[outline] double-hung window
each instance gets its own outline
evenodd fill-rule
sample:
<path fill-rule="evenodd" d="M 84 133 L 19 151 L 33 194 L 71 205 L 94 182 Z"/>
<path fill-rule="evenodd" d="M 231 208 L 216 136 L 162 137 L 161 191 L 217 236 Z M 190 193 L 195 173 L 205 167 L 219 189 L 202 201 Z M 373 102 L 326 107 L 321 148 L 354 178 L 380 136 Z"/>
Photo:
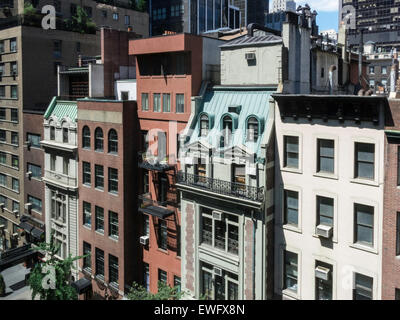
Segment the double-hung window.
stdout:
<path fill-rule="evenodd" d="M 334 199 L 326 197 L 318 196 L 317 197 L 317 225 L 321 224 L 327 226 L 333 227 L 334 215 L 333 217 L 334 211 Z"/>
<path fill-rule="evenodd" d="M 118 239 L 119 235 L 119 229 L 118 218 L 118 214 L 115 212 L 109 211 L 109 236 L 115 239 Z"/>
<path fill-rule="evenodd" d="M 104 251 L 100 249 L 96 248 L 95 250 L 96 266 L 96 276 L 98 276 L 102 278 L 104 278 Z"/>
<path fill-rule="evenodd" d="M 118 192 L 118 170 L 114 168 L 108 168 L 108 190 L 110 193 L 114 193 L 117 194 Z"/>
<path fill-rule="evenodd" d="M 96 206 L 95 207 L 95 229 L 97 232 L 104 233 L 104 209 L 100 207 Z"/>
<path fill-rule="evenodd" d="M 90 186 L 91 184 L 91 170 L 90 163 L 86 162 L 83 162 L 83 184 Z"/>
<path fill-rule="evenodd" d="M 171 97 L 169 93 L 164 93 L 163 96 L 163 112 L 170 112 L 171 110 Z"/>
<path fill-rule="evenodd" d="M 295 253 L 288 251 L 284 251 L 284 269 L 283 276 L 284 274 L 283 284 L 283 288 L 294 292 L 297 293 L 298 285 L 298 255 Z"/>
<path fill-rule="evenodd" d="M 322 139 L 318 139 L 318 143 L 317 141 L 318 147 L 318 155 L 317 172 L 330 173 L 334 173 L 334 140 Z"/>
<path fill-rule="evenodd" d="M 161 97 L 160 93 L 154 93 L 153 96 L 153 111 L 156 112 L 160 112 L 161 110 Z"/>
<path fill-rule="evenodd" d="M 297 136 L 284 136 L 284 167 L 298 169 L 299 167 L 299 137 Z"/>
<path fill-rule="evenodd" d="M 95 165 L 95 188 L 97 188 L 103 190 L 104 188 L 104 167 L 101 165 Z"/>
<path fill-rule="evenodd" d="M 167 250 L 168 246 L 168 234 L 167 221 L 165 220 L 159 219 L 158 222 L 159 244 L 159 248 L 164 249 L 162 250 Z"/>
<path fill-rule="evenodd" d="M 288 190 L 284 190 L 284 224 L 295 226 L 297 227 L 298 226 L 299 214 L 299 193 L 296 191 Z"/>
<path fill-rule="evenodd" d="M 83 224 L 88 227 L 91 227 L 91 204 L 87 202 L 83 201 Z"/>
<path fill-rule="evenodd" d="M 368 143 L 363 143 L 355 142 L 355 178 L 374 180 L 374 169 L 375 145 Z"/>
<path fill-rule="evenodd" d="M 354 234 L 354 242 L 357 243 L 362 244 L 373 247 L 374 243 L 374 207 L 366 205 L 354 203 L 354 223 L 355 227 Z"/>
<path fill-rule="evenodd" d="M 373 278 L 357 273 L 355 273 L 355 286 L 353 292 L 353 300 L 372 300 L 373 298 Z"/>

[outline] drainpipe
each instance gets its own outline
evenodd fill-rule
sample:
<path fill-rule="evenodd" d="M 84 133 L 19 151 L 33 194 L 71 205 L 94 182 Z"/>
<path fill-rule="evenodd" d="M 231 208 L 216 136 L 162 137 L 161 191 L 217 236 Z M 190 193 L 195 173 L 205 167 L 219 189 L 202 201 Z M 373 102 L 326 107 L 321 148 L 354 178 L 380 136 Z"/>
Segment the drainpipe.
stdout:
<path fill-rule="evenodd" d="M 256 242 L 256 220 L 254 217 L 254 210 L 252 210 L 251 213 L 252 220 L 253 222 L 253 240 L 252 265 L 252 274 L 253 286 L 252 290 L 253 300 L 255 300 L 255 260 Z"/>

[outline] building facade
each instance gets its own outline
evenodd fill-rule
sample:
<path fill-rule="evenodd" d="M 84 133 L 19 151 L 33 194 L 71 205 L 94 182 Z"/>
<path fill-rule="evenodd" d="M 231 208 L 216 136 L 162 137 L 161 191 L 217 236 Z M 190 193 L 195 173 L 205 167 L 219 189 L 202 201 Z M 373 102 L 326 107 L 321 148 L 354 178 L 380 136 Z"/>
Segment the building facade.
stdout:
<path fill-rule="evenodd" d="M 296 10 L 296 2 L 291 0 L 273 0 L 273 4 L 272 11 L 274 13 L 282 11 L 290 11 L 295 12 Z"/>
<path fill-rule="evenodd" d="M 61 101 L 54 97 L 44 115 L 44 134 L 41 143 L 44 150 L 44 170 L 42 179 L 45 185 L 45 207 L 47 213 L 45 217 L 46 225 L 46 242 L 50 243 L 52 237 L 55 245 L 60 246 L 56 256 L 60 259 L 65 259 L 70 256 L 74 257 L 78 256 L 78 245 L 79 241 L 78 234 L 78 172 L 77 109 L 77 104 L 73 101 Z M 73 274 L 74 278 L 77 278 L 78 272 L 78 262 L 75 260 Z"/>
<path fill-rule="evenodd" d="M 205 32 L 222 28 L 238 29 L 244 27 L 253 22 L 254 23 L 264 24 L 265 12 L 268 12 L 269 0 L 256 0 L 252 1 L 244 0 L 182 0 L 178 1 L 174 0 L 151 0 L 149 8 L 151 31 L 151 36 L 161 35 L 168 32 L 200 34 Z"/>
<path fill-rule="evenodd" d="M 275 118 L 277 150 L 275 159 L 277 163 L 275 189 L 276 212 L 275 237 L 275 293 L 285 299 L 302 299 L 321 300 L 382 299 L 382 254 L 386 250 L 382 243 L 384 206 L 383 202 L 384 164 L 385 139 L 383 130 L 386 99 L 377 97 L 333 96 L 308 95 L 304 96 L 274 95 L 277 104 Z"/>

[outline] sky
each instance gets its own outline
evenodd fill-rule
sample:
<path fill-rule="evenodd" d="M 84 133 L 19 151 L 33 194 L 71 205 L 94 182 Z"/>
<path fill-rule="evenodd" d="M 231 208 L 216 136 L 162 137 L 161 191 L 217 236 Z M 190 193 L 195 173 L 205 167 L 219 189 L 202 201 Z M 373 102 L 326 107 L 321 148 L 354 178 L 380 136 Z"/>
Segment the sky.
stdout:
<path fill-rule="evenodd" d="M 332 29 L 338 30 L 338 0 L 309 0 L 305 1 L 301 0 L 296 0 L 296 6 L 303 5 L 306 3 L 310 6 L 312 10 L 316 10 L 318 14 L 317 17 L 317 22 L 320 31 Z M 273 0 L 270 0 L 270 6 L 273 2 Z"/>

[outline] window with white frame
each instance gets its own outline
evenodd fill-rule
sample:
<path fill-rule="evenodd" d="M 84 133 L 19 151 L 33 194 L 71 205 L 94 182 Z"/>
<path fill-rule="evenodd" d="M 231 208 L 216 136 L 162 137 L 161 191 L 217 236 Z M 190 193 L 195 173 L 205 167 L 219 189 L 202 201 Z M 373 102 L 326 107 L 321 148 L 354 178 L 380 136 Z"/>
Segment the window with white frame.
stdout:
<path fill-rule="evenodd" d="M 83 224 L 88 227 L 91 227 L 91 204 L 87 202 L 83 201 Z"/>
<path fill-rule="evenodd" d="M 297 227 L 298 227 L 299 217 L 299 192 L 290 190 L 284 190 L 283 194 L 284 198 L 284 202 L 283 223 L 286 225 L 291 225 Z"/>
<path fill-rule="evenodd" d="M 104 233 L 104 209 L 100 207 L 96 206 L 95 207 L 95 229 L 97 232 Z"/>
<path fill-rule="evenodd" d="M 200 136 L 204 137 L 208 135 L 209 129 L 209 119 L 207 115 L 203 114 L 200 118 Z"/>
<path fill-rule="evenodd" d="M 214 266 L 208 263 L 201 262 L 200 282 L 201 286 L 201 295 L 205 297 L 206 300 L 239 300 L 239 286 L 238 275 Z"/>
<path fill-rule="evenodd" d="M 334 199 L 332 198 L 325 197 L 321 196 L 317 196 L 316 201 L 317 199 L 317 225 L 323 225 L 333 227 L 334 221 Z"/>
<path fill-rule="evenodd" d="M 355 160 L 354 167 L 355 165 L 354 176 L 356 178 L 374 180 L 375 175 L 374 172 L 375 164 L 374 166 L 375 158 L 375 145 L 370 143 L 365 143 L 355 142 Z"/>
<path fill-rule="evenodd" d="M 239 217 L 236 215 L 214 211 L 211 209 L 202 207 L 201 210 L 201 234 L 200 243 L 210 246 L 216 249 L 236 255 L 238 255 L 239 249 Z"/>
<path fill-rule="evenodd" d="M 95 188 L 97 188 L 103 190 L 104 188 L 104 167 L 101 165 L 95 165 Z"/>
<path fill-rule="evenodd" d="M 298 169 L 299 167 L 299 137 L 297 136 L 284 136 L 284 160 L 283 167 Z"/>
<path fill-rule="evenodd" d="M 353 290 L 353 300 L 372 300 L 373 298 L 373 278 L 359 273 L 355 273 L 355 286 Z"/>
<path fill-rule="evenodd" d="M 315 300 L 332 300 L 333 284 L 332 274 L 333 266 L 329 264 L 320 261 L 316 261 L 315 280 Z"/>
<path fill-rule="evenodd" d="M 58 193 L 54 191 L 51 191 L 51 218 L 63 223 L 66 223 L 66 213 L 67 215 L 66 208 L 67 208 L 66 201 L 66 197 L 64 194 Z"/>
<path fill-rule="evenodd" d="M 153 96 L 153 111 L 156 112 L 160 112 L 161 110 L 161 94 L 159 93 L 154 93 Z"/>
<path fill-rule="evenodd" d="M 258 120 L 254 117 L 250 117 L 247 122 L 247 141 L 254 142 L 255 142 L 258 140 L 259 132 L 259 125 Z"/>
<path fill-rule="evenodd" d="M 119 269 L 118 258 L 110 254 L 109 255 L 109 280 L 110 284 L 113 284 L 118 286 L 119 279 Z"/>
<path fill-rule="evenodd" d="M 298 255 L 295 253 L 288 251 L 285 250 L 283 254 L 284 255 L 283 274 L 283 289 L 293 291 L 291 292 L 297 293 L 298 287 Z"/>
<path fill-rule="evenodd" d="M 354 205 L 354 242 L 356 243 L 365 245 L 373 247 L 374 243 L 374 208 L 375 207 L 356 203 Z"/>
<path fill-rule="evenodd" d="M 118 239 L 119 235 L 119 228 L 118 215 L 116 212 L 110 211 L 109 212 L 109 235 L 111 238 Z"/>
<path fill-rule="evenodd" d="M 335 143 L 334 140 L 326 139 L 317 139 L 317 149 L 318 147 L 317 154 L 318 159 L 317 164 L 317 172 L 328 173 L 334 173 L 334 167 L 335 169 L 334 160 L 334 147 Z"/>

